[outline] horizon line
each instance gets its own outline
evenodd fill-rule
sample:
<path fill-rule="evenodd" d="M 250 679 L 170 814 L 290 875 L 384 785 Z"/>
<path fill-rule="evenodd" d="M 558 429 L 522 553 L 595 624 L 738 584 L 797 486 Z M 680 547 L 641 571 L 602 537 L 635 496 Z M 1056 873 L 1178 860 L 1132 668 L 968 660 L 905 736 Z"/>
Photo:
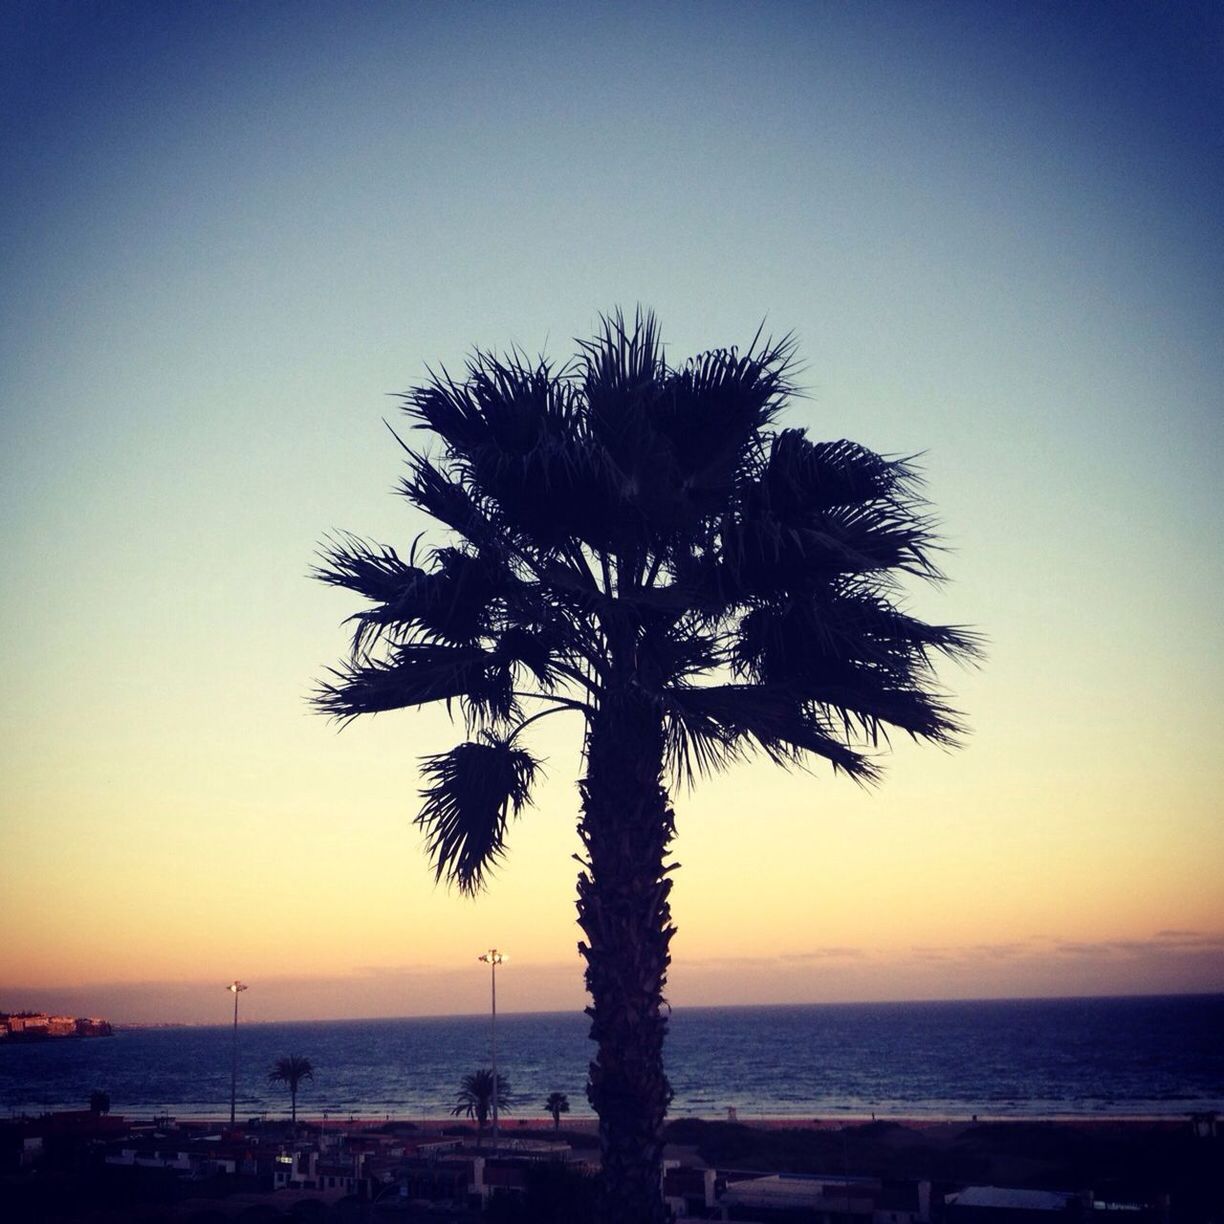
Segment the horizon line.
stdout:
<path fill-rule="evenodd" d="M 668 1008 L 669 1016 L 675 1012 L 730 1011 L 807 1008 L 933 1006 L 955 1004 L 1038 1003 L 1154 999 L 1224 998 L 1224 991 L 1187 990 L 1183 991 L 1139 991 L 1122 994 L 1110 992 L 1096 994 L 1012 995 L 930 998 L 907 998 L 887 1000 L 819 1000 L 800 1002 L 788 1001 L 764 1003 L 680 1004 Z M 362 1016 L 324 1016 L 242 1021 L 244 1029 L 291 1024 L 354 1024 L 382 1021 L 469 1020 L 488 1021 L 488 1010 L 468 1012 L 425 1012 L 413 1014 L 385 1014 Z M 112 1020 L 111 1025 L 122 1028 L 229 1028 L 233 1020 L 205 1022 Z M 498 1011 L 498 1018 L 580 1015 L 585 1014 L 584 1009 L 549 1008 Z"/>

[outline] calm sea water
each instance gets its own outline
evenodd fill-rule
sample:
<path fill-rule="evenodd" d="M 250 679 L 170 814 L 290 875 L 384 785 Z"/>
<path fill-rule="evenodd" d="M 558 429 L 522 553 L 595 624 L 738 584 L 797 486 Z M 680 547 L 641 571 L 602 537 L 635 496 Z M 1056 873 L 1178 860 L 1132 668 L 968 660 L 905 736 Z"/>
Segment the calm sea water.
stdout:
<path fill-rule="evenodd" d="M 1224 1110 L 1224 995 L 1183 997 L 677 1009 L 673 1014 L 666 1059 L 675 1094 L 671 1116 L 723 1117 L 734 1106 L 740 1117 L 935 1116 L 986 1116 L 1179 1114 L 1191 1110 Z M 239 1116 L 287 1112 L 287 1094 L 266 1084 L 266 1071 L 278 1057 L 299 1052 L 317 1069 L 299 1096 L 304 1115 L 439 1117 L 452 1105 L 460 1077 L 488 1061 L 489 1024 L 487 1016 L 246 1025 L 239 1028 Z M 228 1117 L 232 1031 L 227 1026 L 121 1031 L 114 1038 L 0 1046 L 0 1113 L 84 1107 L 91 1089 L 107 1090 L 116 1114 Z M 550 1091 L 567 1092 L 574 1116 L 589 1116 L 583 1088 L 591 1048 L 582 1014 L 501 1015 L 498 1020 L 499 1067 L 510 1082 L 517 1114 L 539 1117 Z"/>

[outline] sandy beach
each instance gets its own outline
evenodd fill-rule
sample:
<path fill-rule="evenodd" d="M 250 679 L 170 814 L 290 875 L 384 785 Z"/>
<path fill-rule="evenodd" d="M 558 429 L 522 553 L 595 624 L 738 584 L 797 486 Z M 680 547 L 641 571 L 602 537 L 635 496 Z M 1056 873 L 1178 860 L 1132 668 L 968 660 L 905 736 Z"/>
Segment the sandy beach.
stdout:
<path fill-rule="evenodd" d="M 1099 1116 L 1068 1115 L 1030 1116 L 980 1114 L 975 1116 L 919 1117 L 872 1115 L 851 1115 L 828 1118 L 762 1116 L 742 1114 L 736 1117 L 683 1115 L 668 1118 L 668 1123 L 728 1124 L 768 1130 L 835 1131 L 875 1124 L 888 1124 L 916 1132 L 957 1134 L 972 1126 L 1046 1125 L 1086 1131 L 1131 1128 L 1180 1130 L 1188 1125 L 1187 1114 Z M 475 1125 L 469 1119 L 451 1116 L 431 1117 L 370 1116 L 347 1118 L 331 1115 L 326 1117 L 299 1114 L 299 1124 L 332 1128 L 370 1128 L 394 1123 L 408 1124 L 430 1131 Z M 512 1114 L 499 1119 L 502 1133 L 511 1136 L 515 1130 L 554 1130 L 550 1116 L 523 1116 Z M 598 1121 L 595 1117 L 562 1117 L 561 1132 L 598 1132 Z M 217 1120 L 180 1118 L 180 1122 L 218 1126 Z"/>

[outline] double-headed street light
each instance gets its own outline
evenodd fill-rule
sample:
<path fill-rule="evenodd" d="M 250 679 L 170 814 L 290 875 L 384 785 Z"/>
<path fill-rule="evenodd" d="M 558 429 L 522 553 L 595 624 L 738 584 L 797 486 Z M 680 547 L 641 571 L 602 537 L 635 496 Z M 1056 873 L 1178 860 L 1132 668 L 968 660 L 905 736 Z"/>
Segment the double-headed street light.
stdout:
<path fill-rule="evenodd" d="M 498 1108 L 499 1086 L 496 1055 L 496 968 L 509 958 L 497 949 L 489 949 L 478 957 L 478 961 L 490 964 L 491 976 L 491 1037 L 492 1087 L 492 1140 L 493 1150 L 497 1151 L 499 1128 L 499 1112 Z"/>
<path fill-rule="evenodd" d="M 238 1003 L 239 993 L 249 988 L 243 983 L 235 979 L 227 988 L 234 995 L 234 1009 L 232 1055 L 231 1098 L 230 1126 L 235 1126 L 236 1110 L 237 1051 Z"/>

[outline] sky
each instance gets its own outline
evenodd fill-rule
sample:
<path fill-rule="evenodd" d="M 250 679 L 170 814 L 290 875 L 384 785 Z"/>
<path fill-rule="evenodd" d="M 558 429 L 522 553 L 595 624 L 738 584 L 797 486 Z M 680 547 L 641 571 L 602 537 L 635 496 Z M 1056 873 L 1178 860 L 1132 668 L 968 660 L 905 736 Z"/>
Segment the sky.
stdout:
<path fill-rule="evenodd" d="M 507 862 L 476 902 L 434 884 L 416 827 L 418 759 L 461 738 L 440 710 L 394 713 L 339 729 L 309 710 L 307 693 L 344 650 L 352 598 L 306 578 L 322 536 L 345 528 L 404 549 L 429 524 L 390 491 L 399 475 L 392 396 L 479 348 L 522 347 L 564 359 L 613 307 L 655 309 L 672 357 L 749 340 L 759 325 L 798 338 L 802 389 L 783 421 L 892 454 L 921 454 L 951 581 L 911 592 L 914 611 L 986 634 L 988 662 L 942 675 L 973 731 L 963 751 L 894 744 L 883 785 L 868 793 L 824 771 L 784 774 L 759 761 L 674 796 L 678 825 L 670 1002 L 683 1005 L 1224 990 L 1224 619 L 1224 413 L 1224 14 L 1212 3 L 227 4 L 15 3 L 0 8 L 0 1002 L 137 1022 L 225 1022 L 236 976 L 249 1020 L 479 1012 L 488 1002 L 482 948 L 506 949 L 498 1005 L 511 1012 L 583 1006 L 574 911 L 579 727 L 540 728 L 549 783 L 514 828 Z"/>

